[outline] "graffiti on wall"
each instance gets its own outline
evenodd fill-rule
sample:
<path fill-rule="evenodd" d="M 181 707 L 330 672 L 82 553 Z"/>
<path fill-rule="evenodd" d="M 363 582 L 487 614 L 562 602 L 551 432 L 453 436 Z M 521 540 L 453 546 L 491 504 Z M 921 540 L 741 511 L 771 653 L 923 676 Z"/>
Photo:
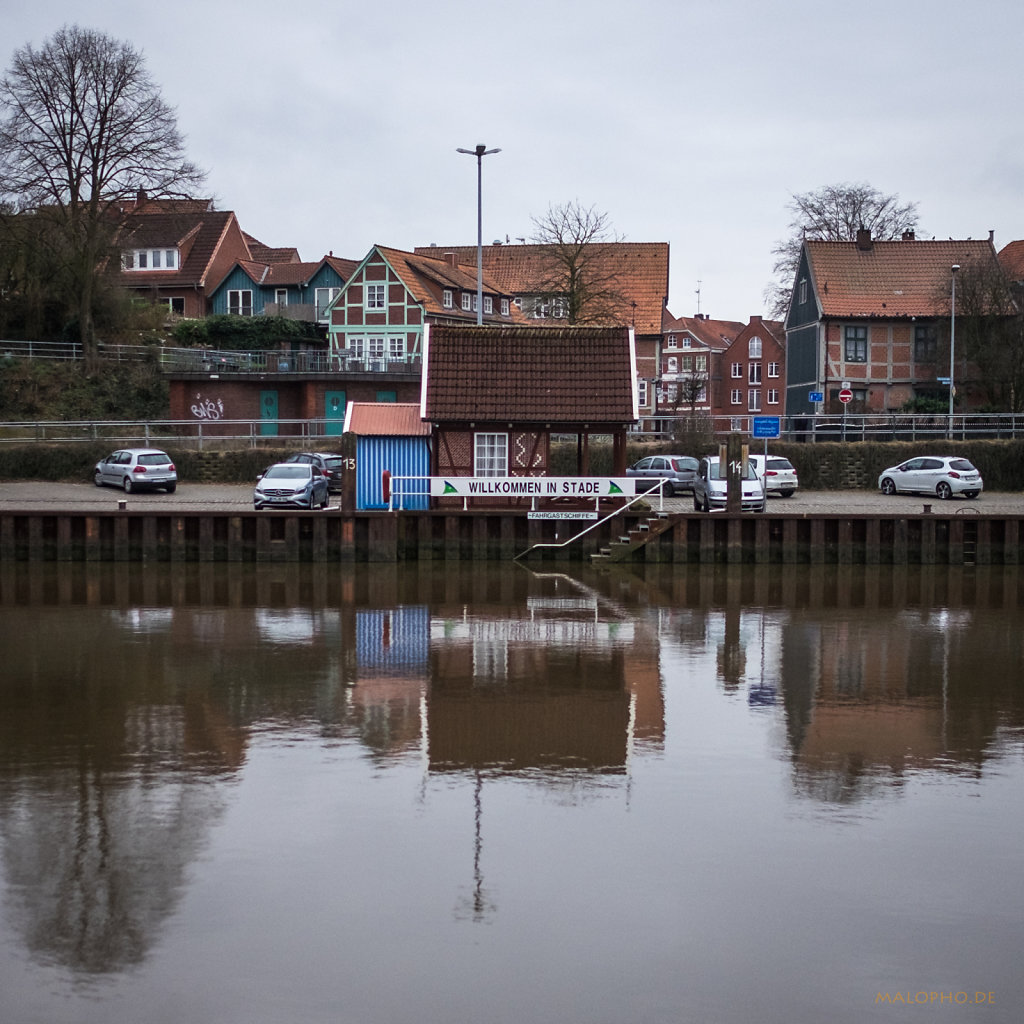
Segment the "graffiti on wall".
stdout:
<path fill-rule="evenodd" d="M 191 411 L 194 417 L 207 420 L 218 420 L 224 417 L 224 407 L 222 399 L 204 399 L 200 392 L 195 395 L 196 401 L 191 407 Z"/>

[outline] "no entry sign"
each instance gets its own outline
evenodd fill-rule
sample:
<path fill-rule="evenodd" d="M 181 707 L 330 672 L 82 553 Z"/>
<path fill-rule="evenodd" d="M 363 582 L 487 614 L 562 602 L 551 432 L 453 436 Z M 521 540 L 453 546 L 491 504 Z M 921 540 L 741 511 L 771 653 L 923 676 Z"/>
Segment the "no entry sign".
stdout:
<path fill-rule="evenodd" d="M 840 402 L 846 404 L 852 401 L 853 397 L 853 393 L 851 389 L 845 388 L 839 391 L 838 397 Z"/>

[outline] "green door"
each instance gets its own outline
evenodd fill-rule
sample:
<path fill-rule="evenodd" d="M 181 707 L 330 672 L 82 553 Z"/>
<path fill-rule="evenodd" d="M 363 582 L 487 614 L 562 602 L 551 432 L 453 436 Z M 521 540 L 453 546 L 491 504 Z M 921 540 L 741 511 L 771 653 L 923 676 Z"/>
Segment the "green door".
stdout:
<path fill-rule="evenodd" d="M 342 435 L 346 410 L 346 391 L 328 390 L 325 394 L 325 435 Z"/>
<path fill-rule="evenodd" d="M 265 436 L 277 436 L 279 432 L 278 423 L 278 391 L 260 391 L 260 406 L 261 416 L 260 435 Z"/>

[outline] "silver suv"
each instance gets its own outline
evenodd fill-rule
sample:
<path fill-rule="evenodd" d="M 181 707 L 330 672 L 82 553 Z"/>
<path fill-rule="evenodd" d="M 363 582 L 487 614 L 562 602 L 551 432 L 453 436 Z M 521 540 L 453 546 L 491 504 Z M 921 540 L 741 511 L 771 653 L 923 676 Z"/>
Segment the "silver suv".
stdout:
<path fill-rule="evenodd" d="M 707 512 L 725 510 L 727 503 L 727 470 L 716 455 L 702 458 L 693 487 L 694 510 Z M 763 482 L 754 469 L 753 465 L 748 460 L 745 474 L 742 479 L 741 510 L 745 512 L 765 512 L 766 497 Z"/>

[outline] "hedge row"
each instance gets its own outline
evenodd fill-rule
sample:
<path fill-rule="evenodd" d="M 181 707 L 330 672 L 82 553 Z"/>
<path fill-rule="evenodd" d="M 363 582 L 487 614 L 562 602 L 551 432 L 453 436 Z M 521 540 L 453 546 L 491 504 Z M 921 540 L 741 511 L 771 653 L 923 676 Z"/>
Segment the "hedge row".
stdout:
<path fill-rule="evenodd" d="M 939 453 L 965 456 L 981 470 L 987 489 L 1001 491 L 1024 490 L 1024 441 L 998 440 L 954 442 L 871 442 L 792 444 L 770 441 L 768 453 L 787 457 L 796 467 L 802 487 L 814 490 L 836 490 L 860 487 L 874 489 L 881 471 L 914 456 Z M 34 480 L 91 481 L 94 464 L 111 452 L 110 443 L 94 442 L 55 444 L 39 443 L 0 445 L 0 480 Z M 286 457 L 296 446 L 268 448 L 247 447 L 224 451 L 198 451 L 164 445 L 176 463 L 182 481 L 249 483 L 270 463 Z M 552 444 L 551 467 L 552 475 L 573 475 L 576 470 L 577 448 L 573 442 Z M 680 453 L 678 444 L 631 441 L 627 446 L 628 464 L 650 454 Z M 609 443 L 590 443 L 590 471 L 595 475 L 612 475 L 612 451 Z M 684 453 L 697 457 L 718 452 L 717 445 L 706 443 Z M 762 452 L 764 442 L 751 442 L 752 453 Z"/>

